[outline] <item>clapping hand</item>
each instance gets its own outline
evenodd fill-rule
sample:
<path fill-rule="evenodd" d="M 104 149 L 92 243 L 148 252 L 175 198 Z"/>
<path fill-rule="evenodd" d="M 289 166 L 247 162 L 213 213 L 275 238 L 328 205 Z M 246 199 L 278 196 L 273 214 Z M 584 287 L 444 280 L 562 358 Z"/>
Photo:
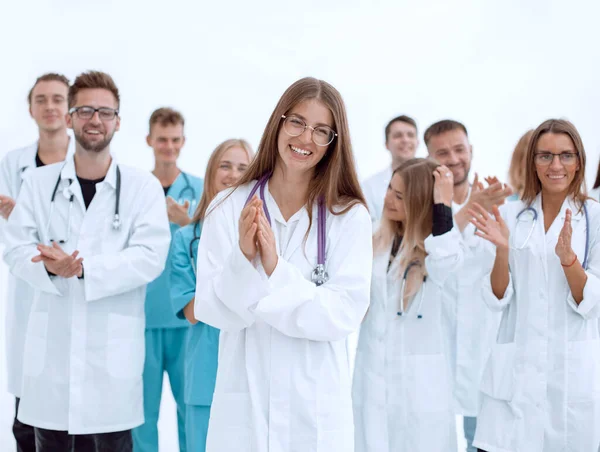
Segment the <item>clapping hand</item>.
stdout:
<path fill-rule="evenodd" d="M 75 276 L 81 277 L 83 273 L 83 265 L 82 267 L 83 258 L 77 258 L 79 252 L 77 251 L 70 255 L 65 252 L 56 242 L 52 242 L 52 246 L 48 246 L 40 244 L 36 247 L 41 254 L 32 258 L 32 263 L 43 262 L 47 271 L 57 276 L 68 278 Z"/>
<path fill-rule="evenodd" d="M 472 217 L 470 221 L 477 229 L 475 233 L 476 235 L 489 241 L 498 248 L 508 250 L 509 238 L 509 230 L 501 216 L 497 206 L 492 206 L 492 217 L 485 208 L 476 203 L 469 210 L 469 212 Z"/>
<path fill-rule="evenodd" d="M 577 257 L 573 250 L 571 245 L 572 231 L 571 219 L 572 213 L 570 209 L 567 209 L 564 223 L 558 238 L 557 244 L 555 248 L 555 253 L 559 258 L 562 265 L 567 267 L 573 264 Z"/>

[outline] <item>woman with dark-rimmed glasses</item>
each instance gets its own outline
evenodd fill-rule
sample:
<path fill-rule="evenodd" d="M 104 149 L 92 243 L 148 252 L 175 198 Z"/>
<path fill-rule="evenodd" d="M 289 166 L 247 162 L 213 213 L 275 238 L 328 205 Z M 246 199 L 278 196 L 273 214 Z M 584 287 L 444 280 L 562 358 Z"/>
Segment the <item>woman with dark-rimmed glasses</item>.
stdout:
<path fill-rule="evenodd" d="M 533 132 L 527 151 L 525 184 L 521 200 L 494 209 L 492 217 L 479 207 L 472 211 L 472 222 L 478 229 L 477 234 L 490 242 L 495 250 L 493 269 L 484 282 L 484 300 L 490 308 L 502 312 L 502 322 L 483 376 L 481 387 L 482 396 L 474 445 L 487 452 L 526 451 L 531 452 L 598 451 L 600 444 L 600 342 L 598 324 L 600 313 L 600 204 L 587 200 L 584 176 L 586 157 L 581 138 L 573 124 L 563 120 L 547 120 Z"/>

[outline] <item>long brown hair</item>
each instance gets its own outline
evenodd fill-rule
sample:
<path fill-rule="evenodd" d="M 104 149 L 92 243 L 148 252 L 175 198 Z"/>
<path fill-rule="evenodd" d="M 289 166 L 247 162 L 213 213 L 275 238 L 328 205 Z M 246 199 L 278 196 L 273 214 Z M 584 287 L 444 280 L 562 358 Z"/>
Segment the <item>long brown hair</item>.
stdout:
<path fill-rule="evenodd" d="M 294 82 L 284 93 L 277 104 L 268 121 L 259 145 L 257 155 L 246 172 L 237 184 L 236 188 L 273 172 L 279 155 L 277 140 L 282 126 L 282 115 L 287 115 L 293 107 L 301 102 L 314 99 L 323 103 L 331 112 L 334 120 L 333 129 L 337 132 L 337 136 L 329 146 L 324 156 L 316 166 L 309 186 L 307 203 L 306 204 L 310 220 L 309 229 L 312 222 L 312 207 L 317 199 L 323 197 L 327 208 L 333 214 L 343 214 L 356 204 L 366 204 L 357 176 L 351 144 L 345 105 L 339 92 L 327 82 L 313 78 L 307 77 Z M 333 207 L 342 207 L 334 211 Z"/>
<path fill-rule="evenodd" d="M 572 195 L 579 204 L 581 208 L 587 197 L 587 191 L 585 179 L 585 173 L 586 155 L 582 140 L 577 130 L 573 124 L 567 120 L 555 119 L 550 119 L 543 122 L 533 133 L 527 149 L 525 180 L 525 185 L 522 196 L 522 199 L 527 205 L 531 205 L 542 188 L 541 183 L 537 175 L 535 164 L 535 154 L 537 150 L 537 146 L 541 136 L 547 133 L 560 134 L 567 134 L 573 143 L 578 156 L 579 169 L 577 170 L 574 178 L 568 190 L 568 195 Z"/>
<path fill-rule="evenodd" d="M 240 139 L 229 139 L 218 145 L 212 153 L 207 164 L 205 175 L 203 193 L 195 212 L 190 222 L 195 223 L 202 221 L 206 215 L 206 211 L 211 202 L 218 193 L 215 182 L 215 175 L 220 161 L 225 152 L 234 147 L 240 147 L 245 149 L 250 163 L 255 155 L 250 145 L 246 140 Z"/>
<path fill-rule="evenodd" d="M 513 152 L 509 169 L 509 183 L 513 190 L 520 196 L 523 192 L 525 185 L 525 175 L 527 151 L 529 143 L 534 131 L 532 128 L 526 132 L 519 140 L 516 145 Z"/>
<path fill-rule="evenodd" d="M 411 263 L 415 262 L 420 265 L 411 270 L 406 283 L 406 296 L 414 295 L 419 289 L 426 273 L 425 264 L 426 253 L 424 243 L 425 239 L 431 234 L 433 222 L 433 193 L 435 180 L 433 174 L 434 170 L 440 165 L 435 160 L 420 158 L 415 158 L 405 162 L 394 171 L 392 178 L 397 175 L 402 178 L 404 189 L 403 196 L 406 219 L 404 223 L 393 221 L 386 216 L 385 211 L 381 222 L 381 226 L 374 238 L 374 248 L 378 250 L 385 249 L 390 246 L 396 234 L 402 234 L 402 242 L 400 248 L 400 266 L 402 274 Z"/>

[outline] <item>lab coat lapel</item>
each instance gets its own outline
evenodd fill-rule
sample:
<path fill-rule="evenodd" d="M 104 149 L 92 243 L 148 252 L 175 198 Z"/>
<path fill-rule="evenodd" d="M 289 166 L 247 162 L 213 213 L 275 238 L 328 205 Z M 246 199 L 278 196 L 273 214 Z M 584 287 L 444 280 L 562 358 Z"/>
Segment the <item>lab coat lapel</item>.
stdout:
<path fill-rule="evenodd" d="M 37 141 L 31 145 L 20 153 L 18 161 L 18 168 L 20 173 L 21 181 L 21 185 L 26 173 L 36 167 L 36 162 L 35 160 L 37 152 L 38 146 L 38 141 Z"/>
<path fill-rule="evenodd" d="M 80 185 L 76 173 L 74 160 L 74 156 L 67 158 L 60 174 L 62 182 L 58 189 L 57 196 L 63 195 L 68 199 L 71 193 L 75 196 L 74 197 L 82 212 L 86 211 L 85 205 Z M 71 181 L 70 187 L 66 181 Z"/>

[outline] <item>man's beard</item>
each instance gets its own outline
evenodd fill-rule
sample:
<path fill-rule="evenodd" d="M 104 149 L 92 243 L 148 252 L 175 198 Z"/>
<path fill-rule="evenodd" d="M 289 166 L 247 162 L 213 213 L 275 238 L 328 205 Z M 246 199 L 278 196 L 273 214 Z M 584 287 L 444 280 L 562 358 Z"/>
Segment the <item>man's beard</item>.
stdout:
<path fill-rule="evenodd" d="M 111 135 L 105 135 L 105 139 L 101 141 L 95 142 L 91 142 L 84 138 L 84 132 L 80 133 L 82 134 L 74 133 L 76 142 L 80 145 L 80 147 L 87 151 L 99 153 L 108 147 L 114 135 L 114 131 Z"/>
<path fill-rule="evenodd" d="M 460 179 L 455 179 L 454 182 L 454 186 L 458 186 L 468 182 L 468 180 L 470 169 L 470 165 L 468 166 L 463 166 L 464 170 L 464 177 L 463 177 L 459 180 Z"/>

